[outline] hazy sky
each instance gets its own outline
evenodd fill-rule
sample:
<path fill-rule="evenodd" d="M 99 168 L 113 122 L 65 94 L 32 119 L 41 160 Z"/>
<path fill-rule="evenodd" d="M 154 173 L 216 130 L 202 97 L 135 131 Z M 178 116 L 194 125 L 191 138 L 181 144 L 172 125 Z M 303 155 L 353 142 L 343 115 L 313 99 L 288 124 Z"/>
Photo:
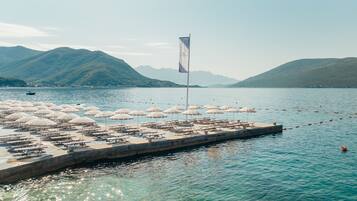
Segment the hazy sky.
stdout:
<path fill-rule="evenodd" d="M 130 65 L 135 66 L 146 64 L 156 67 L 164 67 L 177 68 L 178 58 L 178 37 L 192 33 L 192 46 L 191 69 L 196 70 L 205 70 L 241 79 L 254 75 L 291 60 L 303 58 L 357 56 L 357 1 L 351 0 L 336 1 L 322 0 L 301 0 L 297 1 L 277 0 L 176 0 L 103 0 L 99 1 L 89 0 L 0 0 L 0 46 L 23 45 L 33 48 L 45 50 L 61 46 L 79 47 L 95 50 L 102 50 L 117 57 L 125 59 Z"/>

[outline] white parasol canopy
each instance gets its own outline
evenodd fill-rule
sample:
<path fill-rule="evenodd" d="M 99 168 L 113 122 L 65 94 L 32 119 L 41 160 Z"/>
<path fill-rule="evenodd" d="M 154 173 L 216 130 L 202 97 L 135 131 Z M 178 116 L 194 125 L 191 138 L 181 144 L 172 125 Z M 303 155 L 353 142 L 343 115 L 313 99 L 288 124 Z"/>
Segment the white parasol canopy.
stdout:
<path fill-rule="evenodd" d="M 63 108 L 63 109 L 59 111 L 63 112 L 68 113 L 78 112 L 79 110 L 73 107 L 65 107 L 67 108 Z"/>
<path fill-rule="evenodd" d="M 163 111 L 159 108 L 155 106 L 149 108 L 145 111 L 150 112 L 159 112 Z"/>
<path fill-rule="evenodd" d="M 218 106 L 207 104 L 209 105 L 204 105 L 204 109 L 205 108 L 208 110 L 214 109 L 218 109 L 219 107 Z"/>
<path fill-rule="evenodd" d="M 134 116 L 144 116 L 147 114 L 143 111 L 139 110 L 136 110 L 129 112 L 129 115 Z"/>
<path fill-rule="evenodd" d="M 36 107 L 24 107 L 22 111 L 25 112 L 34 112 L 38 110 L 38 108 Z"/>
<path fill-rule="evenodd" d="M 193 116 L 196 115 L 202 115 L 196 110 L 191 109 L 187 110 L 183 112 L 182 113 L 182 114 L 187 115 Z"/>
<path fill-rule="evenodd" d="M 190 110 L 196 110 L 202 108 L 200 106 L 196 105 L 191 105 L 187 108 Z"/>
<path fill-rule="evenodd" d="M 231 106 L 225 105 L 222 106 L 218 109 L 225 110 L 229 110 L 227 109 L 231 108 Z"/>
<path fill-rule="evenodd" d="M 129 120 L 134 118 L 130 115 L 128 114 L 117 114 L 111 117 L 110 118 L 110 119 L 115 120 Z"/>
<path fill-rule="evenodd" d="M 44 115 L 52 113 L 54 111 L 47 109 L 41 109 L 35 112 L 33 113 L 39 115 Z"/>
<path fill-rule="evenodd" d="M 17 113 L 14 113 L 9 115 L 5 117 L 6 120 L 10 120 L 14 121 L 23 117 L 30 116 L 26 113 L 21 112 Z"/>
<path fill-rule="evenodd" d="M 169 114 L 177 114 L 182 112 L 182 111 L 173 107 L 172 108 L 166 109 L 164 112 L 164 113 Z"/>
<path fill-rule="evenodd" d="M 68 114 L 66 113 L 62 115 L 57 118 L 57 120 L 66 122 L 79 117 L 81 116 L 74 114 L 70 113 Z"/>
<path fill-rule="evenodd" d="M 110 117 L 114 115 L 115 115 L 115 113 L 110 111 L 106 111 L 98 113 L 93 117 L 100 118 L 105 118 Z"/>
<path fill-rule="evenodd" d="M 168 117 L 164 114 L 166 113 L 160 112 L 152 112 L 148 114 L 147 113 L 146 117 L 151 118 L 163 118 Z"/>
<path fill-rule="evenodd" d="M 35 119 L 39 118 L 35 116 L 26 116 L 21 118 L 20 118 L 15 121 L 15 123 L 25 123 L 34 119 Z"/>
<path fill-rule="evenodd" d="M 205 112 L 208 114 L 223 114 L 224 112 L 222 110 L 216 109 L 210 109 Z"/>
<path fill-rule="evenodd" d="M 33 119 L 25 123 L 25 124 L 29 126 L 40 127 L 44 127 L 57 125 L 55 124 L 57 123 L 48 119 L 42 118 L 35 118 L 37 119 Z"/>
<path fill-rule="evenodd" d="M 65 114 L 66 114 L 66 113 L 58 111 L 56 111 L 49 114 L 46 114 L 45 117 L 52 119 L 56 119 L 61 116 Z"/>
<path fill-rule="evenodd" d="M 96 110 L 90 110 L 86 112 L 83 114 L 90 116 L 94 116 L 102 111 Z"/>
<path fill-rule="evenodd" d="M 77 118 L 70 120 L 69 123 L 77 125 L 93 125 L 97 122 L 96 121 L 90 118 L 86 117 L 77 117 Z"/>
<path fill-rule="evenodd" d="M 127 114 L 131 111 L 130 110 L 126 108 L 122 108 L 117 110 L 116 109 L 115 114 Z"/>
<path fill-rule="evenodd" d="M 237 113 L 240 111 L 238 109 L 234 108 L 228 108 L 230 109 L 226 109 L 225 112 L 232 113 Z"/>

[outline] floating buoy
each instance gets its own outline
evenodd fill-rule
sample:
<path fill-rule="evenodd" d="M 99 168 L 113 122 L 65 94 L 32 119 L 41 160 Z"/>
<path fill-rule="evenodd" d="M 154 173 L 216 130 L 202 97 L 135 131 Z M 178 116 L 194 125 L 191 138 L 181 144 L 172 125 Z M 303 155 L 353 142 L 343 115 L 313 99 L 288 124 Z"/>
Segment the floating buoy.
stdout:
<path fill-rule="evenodd" d="M 348 150 L 347 146 L 343 145 L 340 147 L 342 153 L 343 152 L 347 152 Z"/>

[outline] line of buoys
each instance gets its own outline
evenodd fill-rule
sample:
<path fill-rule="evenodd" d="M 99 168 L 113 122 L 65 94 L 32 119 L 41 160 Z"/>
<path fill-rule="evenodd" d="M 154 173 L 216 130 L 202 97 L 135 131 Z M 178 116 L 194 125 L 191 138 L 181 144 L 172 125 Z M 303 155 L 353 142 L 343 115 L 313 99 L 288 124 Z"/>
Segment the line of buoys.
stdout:
<path fill-rule="evenodd" d="M 321 121 L 317 122 L 304 124 L 300 125 L 296 125 L 291 127 L 286 127 L 282 129 L 284 130 L 290 130 L 298 128 L 300 128 L 308 126 L 317 125 L 319 126 L 324 124 L 325 123 L 335 122 L 339 120 L 343 120 L 344 118 L 342 117 L 340 117 L 336 119 L 330 119 L 325 121 Z M 357 118 L 357 116 L 355 117 L 349 116 L 349 118 Z"/>

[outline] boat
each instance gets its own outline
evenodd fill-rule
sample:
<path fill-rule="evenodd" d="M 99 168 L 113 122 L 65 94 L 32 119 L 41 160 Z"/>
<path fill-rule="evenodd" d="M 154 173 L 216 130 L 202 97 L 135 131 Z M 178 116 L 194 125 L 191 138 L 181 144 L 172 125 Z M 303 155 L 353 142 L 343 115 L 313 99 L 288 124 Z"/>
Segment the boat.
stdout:
<path fill-rule="evenodd" d="M 28 95 L 35 95 L 37 93 L 29 91 L 25 94 Z"/>

